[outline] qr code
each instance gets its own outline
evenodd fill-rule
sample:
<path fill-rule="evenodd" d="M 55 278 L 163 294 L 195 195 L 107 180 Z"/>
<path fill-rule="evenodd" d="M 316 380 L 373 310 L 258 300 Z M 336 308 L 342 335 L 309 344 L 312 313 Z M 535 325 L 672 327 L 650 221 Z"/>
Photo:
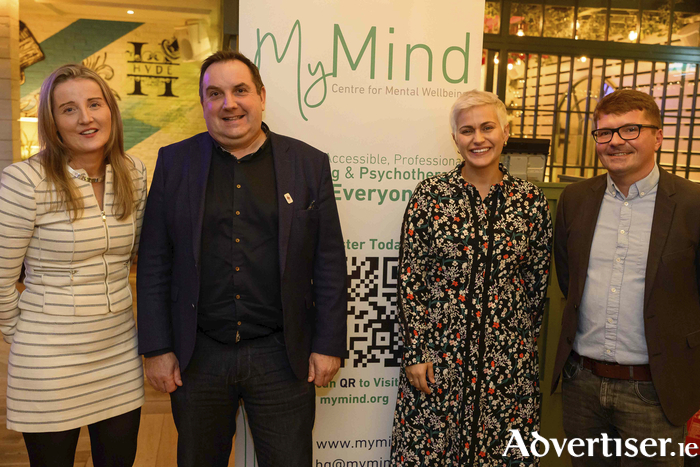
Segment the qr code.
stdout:
<path fill-rule="evenodd" d="M 379 364 L 385 367 L 398 367 L 401 361 L 402 345 L 401 334 L 397 317 L 397 275 L 398 257 L 350 257 L 348 279 L 349 286 L 348 299 L 350 357 L 348 361 L 354 368 L 366 367 L 370 364 Z"/>

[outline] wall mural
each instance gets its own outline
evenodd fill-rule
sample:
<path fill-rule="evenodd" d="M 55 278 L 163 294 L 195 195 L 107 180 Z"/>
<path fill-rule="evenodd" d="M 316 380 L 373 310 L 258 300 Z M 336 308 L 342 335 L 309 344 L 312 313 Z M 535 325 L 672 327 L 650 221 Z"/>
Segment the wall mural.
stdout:
<path fill-rule="evenodd" d="M 39 151 L 36 133 L 36 119 L 40 86 L 44 79 L 57 67 L 66 63 L 82 63 L 103 77 L 118 100 L 124 126 L 125 150 L 142 159 L 152 174 L 159 148 L 205 130 L 198 94 L 199 76 L 199 63 L 183 63 L 178 42 L 175 38 L 173 24 L 123 22 L 80 19 L 64 27 L 49 37 L 38 42 L 29 29 L 38 31 L 56 28 L 49 17 L 24 17 L 21 53 L 26 77 L 22 82 L 20 107 L 21 111 L 22 157 L 27 158 Z"/>
<path fill-rule="evenodd" d="M 80 62 L 85 66 L 93 70 L 107 82 L 108 86 L 115 75 L 113 67 L 107 64 L 107 51 L 101 55 L 97 54 L 86 59 Z M 118 92 L 110 86 L 112 92 L 118 101 L 122 99 L 121 98 Z"/>
<path fill-rule="evenodd" d="M 19 48 L 20 70 L 20 84 L 24 84 L 25 78 L 24 69 L 40 61 L 44 60 L 45 56 L 39 44 L 30 30 L 23 21 L 19 21 Z"/>
<path fill-rule="evenodd" d="M 129 61 L 131 73 L 126 74 L 133 82 L 133 91 L 128 94 L 146 96 L 143 85 L 161 88 L 163 92 L 159 97 L 179 97 L 173 94 L 173 82 L 178 79 L 176 75 L 179 64 L 174 62 L 180 57 L 177 41 L 163 40 L 160 45 L 162 50 L 154 52 L 148 50 L 148 43 L 142 42 L 129 42 L 133 47 L 133 51 L 129 51 L 133 58 Z"/>

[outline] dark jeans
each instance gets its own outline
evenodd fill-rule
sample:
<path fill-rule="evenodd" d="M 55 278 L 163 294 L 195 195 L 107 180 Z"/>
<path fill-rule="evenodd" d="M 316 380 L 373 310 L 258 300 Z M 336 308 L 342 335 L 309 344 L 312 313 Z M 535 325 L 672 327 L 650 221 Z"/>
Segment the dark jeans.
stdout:
<path fill-rule="evenodd" d="M 135 459 L 137 448 L 137 441 L 141 408 L 130 412 L 95 423 L 88 426 L 93 464 L 96 467 L 131 467 Z M 73 467 L 76 449 L 80 431 L 80 427 L 72 430 L 57 432 L 33 433 L 23 433 L 24 438 L 30 460 L 31 467 Z"/>
<path fill-rule="evenodd" d="M 236 428 L 235 420 L 240 400 L 244 402 L 259 467 L 308 467 L 312 465 L 312 432 L 315 414 L 315 389 L 313 384 L 296 378 L 289 364 L 281 332 L 262 338 L 242 341 L 233 345 L 222 344 L 198 332 L 193 358 L 182 375 L 183 385 L 170 395 L 174 419 L 178 430 L 178 467 L 227 467 Z"/>
<path fill-rule="evenodd" d="M 588 456 L 588 446 L 576 449 L 578 453 L 585 453 L 582 457 L 572 457 L 573 467 L 640 466 L 659 466 L 678 467 L 683 466 L 684 458 L 680 456 L 678 443 L 685 442 L 685 426 L 677 427 L 671 424 L 664 414 L 652 382 L 633 381 L 604 378 L 596 376 L 569 357 L 564 367 L 562 378 L 564 430 L 568 438 L 592 438 L 601 439 L 604 432 L 609 439 L 619 439 L 621 456 L 616 456 L 616 443 L 609 440 L 606 457 L 600 442 L 593 444 L 593 456 Z M 634 457 L 625 454 L 634 452 L 626 447 L 627 440 L 636 439 L 635 447 L 639 449 L 643 439 L 652 438 L 656 440 L 656 446 L 648 446 L 646 450 L 647 454 L 656 454 L 651 457 L 643 456 L 641 451 Z M 659 439 L 671 440 L 665 443 L 665 456 L 660 455 L 661 451 Z"/>

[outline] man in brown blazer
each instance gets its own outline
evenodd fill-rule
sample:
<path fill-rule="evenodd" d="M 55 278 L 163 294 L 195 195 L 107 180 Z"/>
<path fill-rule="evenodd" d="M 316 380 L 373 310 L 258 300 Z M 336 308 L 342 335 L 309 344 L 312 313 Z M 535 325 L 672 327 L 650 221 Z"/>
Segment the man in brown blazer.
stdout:
<path fill-rule="evenodd" d="M 635 90 L 619 90 L 603 98 L 594 112 L 596 149 L 600 160 L 609 173 L 567 186 L 559 199 L 554 246 L 559 285 L 567 301 L 564 311 L 551 391 L 555 390 L 562 374 L 564 428 L 568 438 L 594 438 L 600 440 L 580 449 L 581 457 L 572 456 L 573 466 L 640 465 L 683 465 L 678 443 L 683 443 L 685 423 L 700 407 L 700 186 L 667 172 L 655 163 L 655 155 L 663 140 L 660 112 L 652 97 Z M 655 445 L 641 446 L 645 438 L 656 438 Z"/>

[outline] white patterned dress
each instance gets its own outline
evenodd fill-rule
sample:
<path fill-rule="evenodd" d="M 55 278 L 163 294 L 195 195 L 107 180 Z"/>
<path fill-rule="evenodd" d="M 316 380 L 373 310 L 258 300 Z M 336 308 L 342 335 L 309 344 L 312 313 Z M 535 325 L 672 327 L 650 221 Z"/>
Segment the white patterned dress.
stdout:
<path fill-rule="evenodd" d="M 22 432 L 52 432 L 69 430 L 127 413 L 143 405 L 144 397 L 142 364 L 138 352 L 129 275 L 131 261 L 137 249 L 146 196 L 146 169 L 141 161 L 128 155 L 133 163 L 131 171 L 134 188 L 134 211 L 126 220 L 118 220 L 113 214 L 112 167 L 106 166 L 104 211 L 100 210 L 90 183 L 73 178 L 86 207 L 81 218 L 72 222 L 65 210 L 56 210 L 51 207 L 50 197 L 52 192 L 37 156 L 5 168 L 2 176 L 0 190 L 0 329 L 5 340 L 11 343 L 8 370 L 7 406 L 7 428 Z M 15 287 L 23 261 L 26 269 L 25 289 L 20 296 Z"/>

